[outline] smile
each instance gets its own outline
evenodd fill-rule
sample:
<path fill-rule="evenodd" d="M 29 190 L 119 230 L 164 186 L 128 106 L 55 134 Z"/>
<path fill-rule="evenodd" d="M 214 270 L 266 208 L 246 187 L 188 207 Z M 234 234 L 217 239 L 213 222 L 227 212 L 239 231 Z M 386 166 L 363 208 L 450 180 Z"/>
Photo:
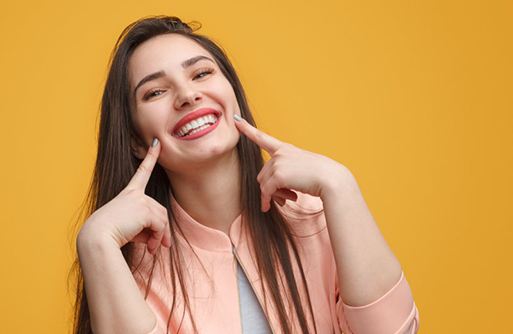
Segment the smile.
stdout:
<path fill-rule="evenodd" d="M 173 132 L 173 137 L 183 140 L 192 140 L 203 136 L 214 130 L 219 124 L 220 116 L 218 112 L 215 113 L 211 112 L 206 113 L 206 110 L 203 110 L 198 113 L 194 113 L 185 117 L 178 123 Z M 193 116 L 193 114 L 200 116 L 190 120 Z M 182 123 L 187 122 L 184 124 Z"/>

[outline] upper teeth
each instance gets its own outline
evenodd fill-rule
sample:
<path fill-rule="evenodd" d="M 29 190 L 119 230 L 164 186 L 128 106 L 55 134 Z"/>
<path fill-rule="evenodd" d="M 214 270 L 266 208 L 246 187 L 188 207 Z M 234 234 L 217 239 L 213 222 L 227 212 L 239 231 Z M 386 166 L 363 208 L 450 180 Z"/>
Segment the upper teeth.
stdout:
<path fill-rule="evenodd" d="M 203 116 L 191 121 L 183 126 L 177 131 L 176 132 L 179 136 L 183 136 L 191 130 L 198 128 L 208 123 L 214 124 L 217 118 L 214 114 L 210 114 L 209 115 Z"/>

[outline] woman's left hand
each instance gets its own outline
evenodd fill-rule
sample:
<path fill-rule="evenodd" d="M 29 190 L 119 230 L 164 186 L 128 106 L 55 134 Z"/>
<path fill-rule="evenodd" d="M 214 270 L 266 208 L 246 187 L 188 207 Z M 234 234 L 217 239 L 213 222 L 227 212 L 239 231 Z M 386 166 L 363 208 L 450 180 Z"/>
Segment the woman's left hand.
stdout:
<path fill-rule="evenodd" d="M 350 174 L 347 168 L 336 161 L 325 156 L 301 149 L 291 144 L 283 142 L 250 125 L 246 120 L 242 119 L 234 122 L 239 131 L 265 151 L 269 153 L 271 159 L 265 163 L 257 178 L 260 185 L 261 195 L 262 211 L 267 212 L 270 208 L 270 204 L 272 197 L 283 206 L 286 199 L 296 200 L 298 195 L 291 190 L 296 190 L 300 192 L 323 198 L 323 195 L 331 191 L 331 187 L 342 184 L 345 177 Z"/>

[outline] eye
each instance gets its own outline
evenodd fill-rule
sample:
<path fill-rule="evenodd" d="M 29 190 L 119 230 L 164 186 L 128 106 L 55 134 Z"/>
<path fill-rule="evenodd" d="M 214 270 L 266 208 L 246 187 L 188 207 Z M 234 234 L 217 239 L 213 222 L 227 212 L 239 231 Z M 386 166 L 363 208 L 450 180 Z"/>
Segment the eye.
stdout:
<path fill-rule="evenodd" d="M 156 93 L 163 92 L 165 91 L 161 89 L 156 89 L 154 90 L 153 90 L 147 93 L 143 98 L 144 101 L 145 99 L 145 101 L 152 97 L 160 95 L 161 94 L 156 95 Z"/>
<path fill-rule="evenodd" d="M 205 76 L 214 72 L 213 69 L 202 69 L 204 70 L 200 70 L 200 72 L 196 75 L 195 75 L 193 79 L 199 78 L 203 78 Z"/>

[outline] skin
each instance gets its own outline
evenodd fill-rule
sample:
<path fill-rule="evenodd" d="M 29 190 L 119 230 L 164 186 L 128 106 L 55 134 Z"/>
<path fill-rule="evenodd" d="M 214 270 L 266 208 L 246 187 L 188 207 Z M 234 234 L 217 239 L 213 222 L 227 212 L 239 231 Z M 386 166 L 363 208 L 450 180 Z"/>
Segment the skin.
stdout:
<path fill-rule="evenodd" d="M 132 90 L 143 77 L 151 73 L 161 70 L 167 72 L 165 77 L 145 84 L 139 88 L 135 97 L 134 121 L 144 142 L 149 145 L 154 137 L 158 138 L 162 146 L 158 162 L 166 171 L 177 201 L 194 219 L 210 227 L 215 228 L 227 233 L 230 225 L 241 212 L 240 204 L 237 200 L 240 194 L 239 175 L 239 158 L 235 148 L 240 136 L 232 118 L 233 114 L 241 114 L 233 89 L 216 64 L 203 59 L 186 70 L 179 65 L 185 60 L 198 55 L 203 55 L 213 59 L 211 55 L 197 43 L 185 37 L 175 34 L 168 34 L 155 37 L 140 45 L 133 54 L 129 63 L 129 72 Z M 212 107 L 222 112 L 220 123 L 214 131 L 196 140 L 186 141 L 175 138 L 169 131 L 186 114 L 203 107 Z M 135 154 L 141 158 L 146 155 L 147 147 L 135 147 Z M 143 100 L 143 96 L 153 89 L 161 90 L 148 100 Z M 196 76 L 203 70 L 213 70 L 213 73 Z"/>
<path fill-rule="evenodd" d="M 134 154 L 143 159 L 153 138 L 159 138 L 162 148 L 157 161 L 166 171 L 178 203 L 196 220 L 207 226 L 220 230 L 228 234 L 230 225 L 240 213 L 240 182 L 239 159 L 236 147 L 240 134 L 234 123 L 233 114 L 241 115 L 233 88 L 224 76 L 215 61 L 202 60 L 185 69 L 180 65 L 183 61 L 199 55 L 214 58 L 196 42 L 177 34 L 167 34 L 155 37 L 140 45 L 134 52 L 129 61 L 129 74 L 132 92 L 141 79 L 147 75 L 162 70 L 166 71 L 166 76 L 140 86 L 133 98 L 135 109 L 133 116 L 135 125 L 147 146 L 143 147 L 134 144 Z M 173 136 L 170 132 L 182 117 L 193 111 L 205 107 L 213 108 L 222 112 L 219 125 L 214 131 L 200 138 L 190 141 L 181 140 Z M 281 189 L 273 196 L 282 206 L 285 199 L 296 195 Z M 155 95 L 148 99 L 143 99 L 150 93 Z M 204 70 L 213 72 L 204 74 Z"/>
<path fill-rule="evenodd" d="M 297 191 L 320 197 L 324 207 L 328 230 L 337 268 L 342 300 L 351 307 L 365 305 L 380 298 L 398 282 L 401 274 L 401 266 L 386 243 L 367 206 L 354 177 L 346 167 L 334 160 L 281 141 L 257 129 L 243 120 L 234 122 L 233 115 L 240 115 L 234 91 L 215 63 L 202 60 L 186 70 L 179 65 L 185 60 L 198 55 L 202 55 L 212 58 L 208 52 L 193 41 L 179 35 L 168 34 L 153 38 L 140 45 L 134 52 L 129 62 L 129 78 L 132 90 L 145 75 L 161 70 L 166 71 L 166 76 L 142 85 L 134 97 L 134 121 L 145 147 L 133 144 L 133 151 L 143 162 L 127 187 L 111 201 L 94 213 L 86 222 L 77 239 L 77 246 L 84 275 L 94 327 L 110 333 L 121 328 L 123 333 L 148 331 L 156 321 L 140 294 L 119 248 L 130 241 L 146 242 L 150 253 L 155 254 L 160 246 L 170 247 L 169 223 L 164 207 L 143 193 L 155 164 L 159 163 L 166 171 L 177 201 L 196 221 L 209 227 L 228 233 L 230 225 L 240 213 L 239 161 L 236 145 L 242 134 L 270 154 L 271 159 L 267 161 L 257 177 L 261 189 L 262 211 L 268 211 L 271 199 L 283 206 L 286 199 L 295 200 Z M 185 115 L 202 107 L 211 107 L 222 111 L 220 124 L 215 130 L 196 140 L 186 141 L 173 137 L 169 130 Z M 142 99 L 153 89 L 160 89 L 155 96 L 147 100 Z M 200 70 L 206 69 L 214 72 L 198 76 Z M 156 138 L 160 141 L 153 147 L 149 144 Z"/>
<path fill-rule="evenodd" d="M 179 64 L 184 60 L 197 55 L 211 56 L 199 45 L 186 37 L 171 34 L 156 37 L 146 42 L 135 51 L 130 62 L 130 72 L 133 86 L 145 75 L 164 68 L 168 75 L 166 79 L 150 82 L 142 87 L 135 98 L 136 104 L 135 119 L 144 139 L 148 144 L 154 136 L 161 140 L 162 148 L 157 162 L 165 168 L 178 201 L 191 216 L 201 223 L 228 233 L 230 225 L 240 212 L 239 193 L 239 161 L 235 147 L 240 135 L 245 135 L 270 154 L 271 158 L 264 166 L 257 179 L 261 186 L 263 211 L 269 210 L 271 198 L 283 206 L 285 199 L 295 200 L 294 190 L 321 197 L 324 205 L 328 228 L 336 260 L 343 300 L 350 305 L 365 305 L 382 296 L 400 279 L 401 266 L 386 243 L 365 202 L 354 177 L 345 166 L 327 157 L 300 149 L 290 144 L 281 141 L 253 127 L 244 121 L 234 123 L 233 116 L 240 113 L 232 87 L 215 64 L 203 61 L 184 71 Z M 173 137 L 166 131 L 187 113 L 203 106 L 218 108 L 223 112 L 222 121 L 216 130 L 197 140 L 185 141 Z M 164 92 L 148 101 L 143 101 L 141 97 L 152 88 L 161 88 Z M 200 79 L 194 78 L 197 70 L 205 66 L 213 68 L 215 72 Z M 140 155 L 146 152 L 139 148 Z"/>
<path fill-rule="evenodd" d="M 370 212 L 354 177 L 347 167 L 325 156 L 301 149 L 289 143 L 285 143 L 254 127 L 242 119 L 236 123 L 237 129 L 270 155 L 271 159 L 266 162 L 257 177 L 261 189 L 262 211 L 268 211 L 273 194 L 279 189 L 290 191 L 298 191 L 320 197 L 323 203 L 327 226 L 336 263 L 340 289 L 343 302 L 351 306 L 361 306 L 366 305 L 380 298 L 398 282 L 402 271 L 401 265 L 388 246 Z"/>

